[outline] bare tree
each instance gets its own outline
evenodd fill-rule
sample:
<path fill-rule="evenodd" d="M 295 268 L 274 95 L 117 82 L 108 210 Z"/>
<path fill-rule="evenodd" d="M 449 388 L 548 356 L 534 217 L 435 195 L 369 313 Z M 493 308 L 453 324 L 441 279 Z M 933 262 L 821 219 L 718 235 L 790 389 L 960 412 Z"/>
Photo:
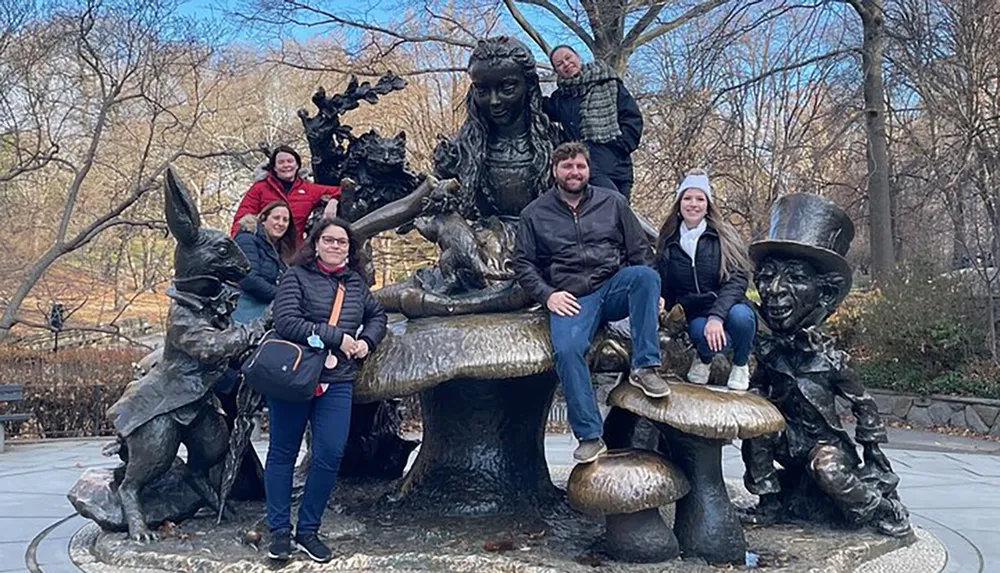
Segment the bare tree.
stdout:
<path fill-rule="evenodd" d="M 0 70 L 14 70 L 0 100 L 0 124 L 10 132 L 11 155 L 29 155 L 50 144 L 48 162 L 12 175 L 6 185 L 25 198 L 39 197 L 56 207 L 53 220 L 41 216 L 33 219 L 31 233 L 40 249 L 20 276 L 0 319 L 0 342 L 19 321 L 22 303 L 53 262 L 86 246 L 108 229 L 131 226 L 156 227 L 159 216 L 145 218 L 134 207 L 158 186 L 157 181 L 169 164 L 187 159 L 215 157 L 230 152 L 224 149 L 206 148 L 197 143 L 202 121 L 214 111 L 209 104 L 226 74 L 212 72 L 214 50 L 183 24 L 173 16 L 177 4 L 168 0 L 87 0 L 57 5 L 17 31 L 13 42 L 0 55 Z"/>
<path fill-rule="evenodd" d="M 906 88 L 918 95 L 917 116 L 900 136 L 914 158 L 911 177 L 933 188 L 937 211 L 952 221 L 952 266 L 971 268 L 978 283 L 984 287 L 972 289 L 986 300 L 989 319 L 989 337 L 987 344 L 994 360 L 1000 361 L 997 333 L 998 310 L 995 295 L 1000 279 L 996 270 L 1000 254 L 1000 139 L 1000 54 L 995 47 L 1000 41 L 1000 8 L 991 0 L 904 0 L 893 16 L 893 31 L 896 37 L 894 59 Z"/>
<path fill-rule="evenodd" d="M 574 38 L 587 47 L 593 55 L 623 73 L 630 57 L 639 49 L 704 16 L 719 10 L 726 11 L 728 20 L 765 5 L 770 18 L 788 9 L 784 1 L 776 2 L 721 0 L 494 0 L 480 0 L 464 4 L 458 10 L 453 3 L 433 0 L 420 0 L 403 4 L 406 14 L 391 23 L 371 15 L 382 13 L 363 3 L 351 9 L 328 6 L 321 0 L 263 0 L 241 10 L 241 15 L 249 20 L 273 26 L 340 27 L 362 32 L 361 46 L 372 51 L 376 60 L 396 50 L 403 44 L 436 43 L 467 48 L 473 47 L 478 39 L 517 27 L 547 54 L 551 50 L 553 37 Z M 431 67 L 435 71 L 453 71 L 452 67 Z"/>
<path fill-rule="evenodd" d="M 878 280 L 886 279 L 895 265 L 892 214 L 892 204 L 889 169 L 888 144 L 886 129 L 886 109 L 883 70 L 886 41 L 884 0 L 844 0 L 854 9 L 862 23 L 862 78 L 865 124 L 867 135 L 868 159 L 868 177 L 869 233 L 873 279 Z"/>

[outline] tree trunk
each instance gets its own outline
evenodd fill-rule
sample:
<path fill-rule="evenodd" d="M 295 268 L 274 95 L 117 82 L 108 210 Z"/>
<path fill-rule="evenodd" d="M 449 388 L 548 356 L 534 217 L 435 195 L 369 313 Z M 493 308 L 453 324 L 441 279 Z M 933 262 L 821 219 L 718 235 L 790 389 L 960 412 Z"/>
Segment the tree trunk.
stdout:
<path fill-rule="evenodd" d="M 10 300 L 0 320 L 0 343 L 4 342 L 13 326 L 17 321 L 17 314 L 27 295 L 44 274 L 48 267 L 65 252 L 61 243 L 52 247 L 35 263 Z"/>
<path fill-rule="evenodd" d="M 965 267 L 968 254 L 965 246 L 966 242 L 965 236 L 966 230 L 964 201 L 961 195 L 962 185 L 956 185 L 953 193 L 949 193 L 950 197 L 949 202 L 952 209 L 952 224 L 953 228 L 951 266 L 952 271 Z"/>
<path fill-rule="evenodd" d="M 885 93 L 883 82 L 883 62 L 885 43 L 883 0 L 864 0 L 863 5 L 851 2 L 862 18 L 863 30 L 862 61 L 863 67 L 863 87 L 868 157 L 868 191 L 870 238 L 873 278 L 877 281 L 885 280 L 894 268 L 894 254 L 891 197 L 887 146 Z"/>

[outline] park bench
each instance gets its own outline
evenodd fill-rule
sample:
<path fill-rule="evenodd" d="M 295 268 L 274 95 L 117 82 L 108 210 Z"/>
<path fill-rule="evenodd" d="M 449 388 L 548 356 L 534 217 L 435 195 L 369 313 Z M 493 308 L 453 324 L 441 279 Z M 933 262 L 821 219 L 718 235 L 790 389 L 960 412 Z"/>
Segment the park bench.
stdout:
<path fill-rule="evenodd" d="M 0 384 L 0 403 L 9 402 L 19 402 L 23 400 L 23 385 L 17 384 Z M 21 422 L 30 419 L 31 414 L 0 414 L 0 453 L 4 452 L 5 424 L 8 422 Z"/>

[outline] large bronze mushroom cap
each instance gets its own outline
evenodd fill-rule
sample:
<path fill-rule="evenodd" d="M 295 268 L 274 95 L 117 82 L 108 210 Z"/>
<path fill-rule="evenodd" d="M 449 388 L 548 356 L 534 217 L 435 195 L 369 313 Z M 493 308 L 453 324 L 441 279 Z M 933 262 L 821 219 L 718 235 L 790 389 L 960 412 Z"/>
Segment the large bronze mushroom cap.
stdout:
<path fill-rule="evenodd" d="M 368 402 L 409 395 L 432 388 L 445 381 L 461 378 L 505 380 L 529 376 L 547 372 L 553 368 L 551 344 L 549 340 L 547 316 L 540 313 L 509 313 L 504 314 L 425 318 L 411 321 L 400 319 L 391 322 L 389 333 L 370 358 L 363 364 L 355 385 L 355 401 Z"/>
<path fill-rule="evenodd" d="M 680 382 L 671 383 L 672 394 L 667 398 L 657 399 L 648 398 L 637 388 L 628 384 L 621 384 L 612 391 L 608 398 L 608 404 L 629 411 L 656 422 L 664 423 L 682 432 L 709 439 L 746 439 L 781 431 L 785 426 L 784 418 L 776 407 L 766 399 L 754 394 Z"/>
<path fill-rule="evenodd" d="M 433 388 L 444 382 L 456 379 L 491 380 L 510 380 L 552 372 L 555 366 L 549 331 L 549 314 L 541 312 L 516 312 L 494 314 L 423 318 L 416 320 L 407 320 L 397 315 L 391 315 L 388 334 L 368 359 L 363 362 L 354 389 L 355 402 L 364 403 L 410 395 Z M 600 353 L 609 337 L 602 328 L 595 337 L 593 348 Z M 611 362 L 606 366 L 620 370 L 628 363 L 619 364 Z"/>
<path fill-rule="evenodd" d="M 568 481 L 567 492 L 569 503 L 575 510 L 592 515 L 627 514 L 670 504 L 688 493 L 690 486 L 684 474 L 665 459 L 656 453 L 637 449 L 611 450 L 590 464 L 579 464 L 573 470 Z"/>

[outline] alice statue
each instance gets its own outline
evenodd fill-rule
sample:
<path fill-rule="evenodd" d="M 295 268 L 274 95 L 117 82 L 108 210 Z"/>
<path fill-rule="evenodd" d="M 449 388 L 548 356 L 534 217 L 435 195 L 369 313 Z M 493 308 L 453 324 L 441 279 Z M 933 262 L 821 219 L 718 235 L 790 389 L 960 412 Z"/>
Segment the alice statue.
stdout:
<path fill-rule="evenodd" d="M 526 46 L 514 38 L 500 37 L 480 41 L 470 57 L 468 73 L 472 83 L 464 100 L 468 117 L 453 140 L 442 138 L 434 153 L 436 177 L 459 179 L 455 192 L 442 192 L 444 185 L 426 198 L 422 214 L 413 222 L 418 232 L 441 248 L 440 262 L 433 267 L 418 269 L 412 278 L 382 289 L 377 295 L 387 310 L 401 312 L 410 318 L 519 310 L 531 302 L 512 279 L 511 258 L 516 222 L 521 210 L 550 186 L 549 164 L 556 133 L 542 109 L 542 97 L 534 57 Z"/>

